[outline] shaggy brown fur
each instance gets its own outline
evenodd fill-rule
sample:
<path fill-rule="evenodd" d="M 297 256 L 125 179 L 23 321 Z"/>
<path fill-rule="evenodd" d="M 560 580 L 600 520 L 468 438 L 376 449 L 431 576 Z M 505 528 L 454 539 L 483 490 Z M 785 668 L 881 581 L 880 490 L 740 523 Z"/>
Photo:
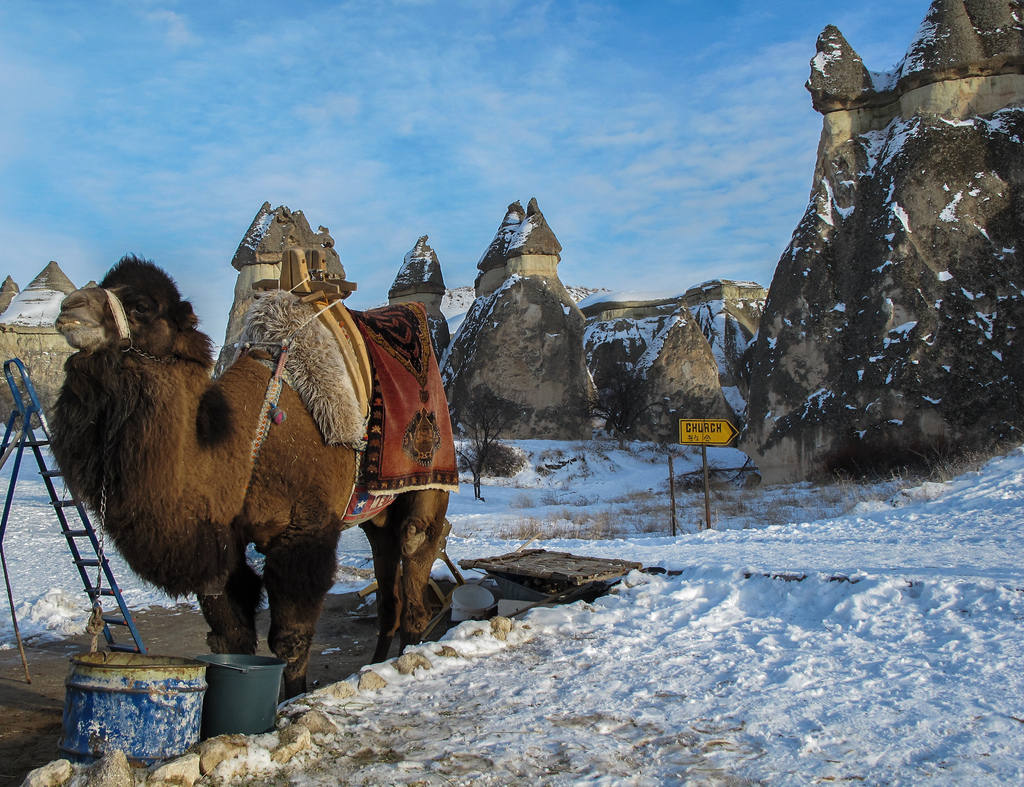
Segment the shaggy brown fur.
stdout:
<path fill-rule="evenodd" d="M 126 256 L 107 275 L 99 288 L 80 289 L 66 297 L 56 326 L 79 351 L 69 359 L 53 419 L 52 448 L 72 490 L 97 513 L 105 507 L 104 527 L 135 572 L 173 595 L 196 593 L 211 630 L 207 640 L 215 652 L 253 653 L 256 647 L 255 612 L 264 586 L 271 610 L 270 649 L 285 661 L 284 696 L 304 692 L 310 640 L 324 597 L 333 582 L 336 544 L 355 473 L 356 454 L 350 447 L 328 446 L 295 392 L 285 385 L 280 402 L 287 420 L 271 428 L 254 467 L 249 450 L 271 372 L 256 359 L 245 355 L 213 382 L 210 339 L 196 329 L 197 319 L 171 279 L 152 263 Z M 423 594 L 440 538 L 448 493 L 433 490 L 406 494 L 364 528 L 371 543 L 379 585 L 380 634 L 374 660 L 386 659 L 394 633 L 401 629 L 403 643 L 416 640 L 429 620 Z M 119 338 L 103 289 L 114 291 L 123 304 L 132 331 L 130 341 Z M 250 542 L 267 557 L 262 578 L 247 564 L 244 550 Z"/>

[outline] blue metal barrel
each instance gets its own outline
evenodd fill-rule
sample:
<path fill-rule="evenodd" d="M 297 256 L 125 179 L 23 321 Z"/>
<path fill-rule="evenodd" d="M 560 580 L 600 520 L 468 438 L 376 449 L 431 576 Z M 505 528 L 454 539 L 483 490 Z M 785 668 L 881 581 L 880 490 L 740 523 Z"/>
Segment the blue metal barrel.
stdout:
<path fill-rule="evenodd" d="M 111 653 L 93 652 L 73 656 L 67 680 L 60 750 L 71 761 L 87 762 L 100 758 L 107 751 L 122 750 L 133 764 L 147 765 L 179 755 L 198 741 L 206 683 L 205 676 L 206 664 L 190 659 L 130 653 Z"/>

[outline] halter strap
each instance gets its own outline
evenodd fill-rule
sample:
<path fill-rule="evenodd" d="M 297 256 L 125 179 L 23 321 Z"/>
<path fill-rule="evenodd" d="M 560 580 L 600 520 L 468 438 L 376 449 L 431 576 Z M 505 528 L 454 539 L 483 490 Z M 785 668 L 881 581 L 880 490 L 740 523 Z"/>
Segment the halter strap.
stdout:
<path fill-rule="evenodd" d="M 103 289 L 120 337 L 121 339 L 130 341 L 131 337 L 130 329 L 126 314 L 122 303 L 115 293 L 109 289 Z"/>

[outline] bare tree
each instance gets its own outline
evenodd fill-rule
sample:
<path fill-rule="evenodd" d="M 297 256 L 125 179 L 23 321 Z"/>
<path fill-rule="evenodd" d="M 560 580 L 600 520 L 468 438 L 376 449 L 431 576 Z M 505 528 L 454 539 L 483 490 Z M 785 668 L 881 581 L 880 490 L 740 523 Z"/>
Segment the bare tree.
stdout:
<path fill-rule="evenodd" d="M 480 485 L 482 475 L 501 444 L 501 437 L 521 413 L 521 408 L 514 403 L 499 396 L 482 384 L 474 388 L 469 401 L 452 418 L 463 441 L 457 451 L 460 465 L 472 473 L 475 499 L 482 500 Z"/>
<path fill-rule="evenodd" d="M 609 372 L 603 375 L 600 380 L 595 380 L 596 396 L 591 403 L 591 415 L 604 419 L 605 429 L 614 434 L 621 443 L 633 433 L 642 416 L 653 407 L 654 403 L 649 398 L 649 383 L 635 365 L 625 361 L 618 361 Z"/>

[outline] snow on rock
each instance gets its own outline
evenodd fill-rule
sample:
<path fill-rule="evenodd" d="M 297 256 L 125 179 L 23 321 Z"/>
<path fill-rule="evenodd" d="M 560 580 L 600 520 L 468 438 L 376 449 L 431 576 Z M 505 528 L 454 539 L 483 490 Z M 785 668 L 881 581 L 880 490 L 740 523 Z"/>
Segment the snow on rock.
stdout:
<path fill-rule="evenodd" d="M 59 313 L 61 303 L 66 295 L 74 291 L 76 287 L 66 276 L 55 261 L 50 261 L 25 289 L 15 295 L 4 312 L 0 316 L 0 323 L 11 325 L 52 327 Z"/>
<path fill-rule="evenodd" d="M 864 65 L 834 27 L 821 34 L 809 84 L 815 106 L 824 116 L 813 190 L 806 210 L 777 266 L 757 338 L 750 349 L 747 427 L 741 443 L 771 480 L 802 478 L 837 468 L 882 470 L 884 462 L 902 463 L 945 446 L 976 447 L 1019 436 L 1024 349 L 1016 334 L 1024 312 L 1016 249 L 1024 228 L 1021 212 L 1011 207 L 1021 200 L 1024 121 L 1016 63 L 1024 54 L 1021 22 L 1004 4 L 935 1 L 912 45 L 890 94 L 882 95 L 864 81 Z M 833 391 L 832 397 L 811 397 L 817 390 Z"/>

